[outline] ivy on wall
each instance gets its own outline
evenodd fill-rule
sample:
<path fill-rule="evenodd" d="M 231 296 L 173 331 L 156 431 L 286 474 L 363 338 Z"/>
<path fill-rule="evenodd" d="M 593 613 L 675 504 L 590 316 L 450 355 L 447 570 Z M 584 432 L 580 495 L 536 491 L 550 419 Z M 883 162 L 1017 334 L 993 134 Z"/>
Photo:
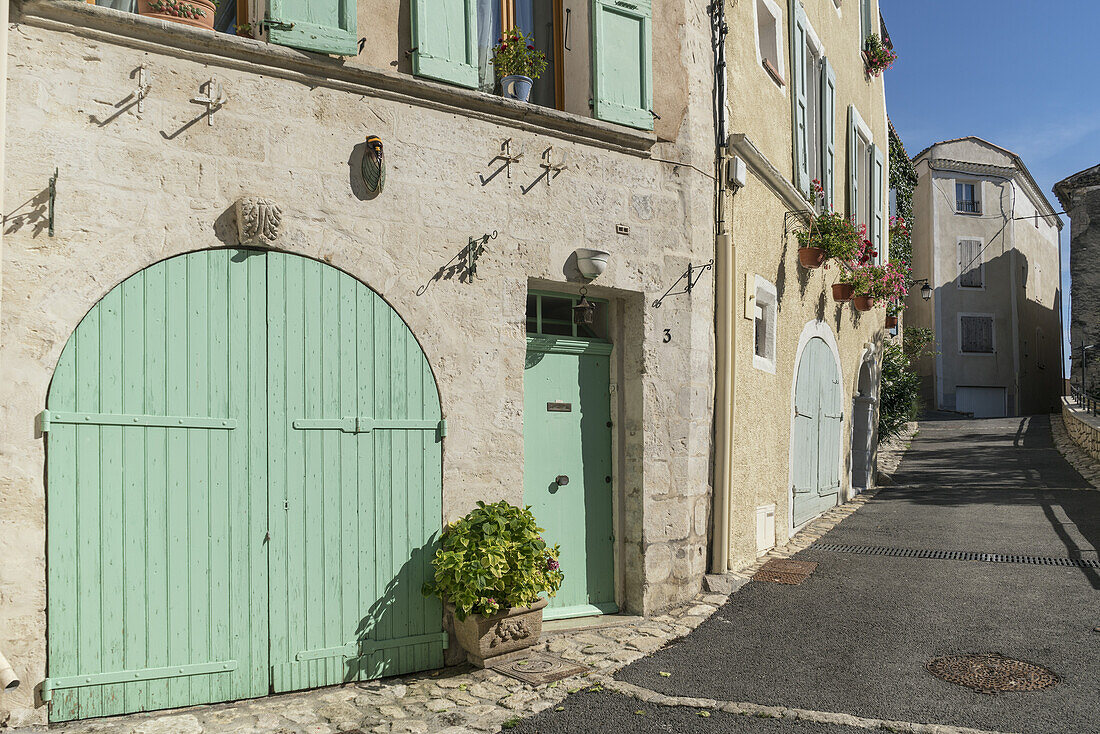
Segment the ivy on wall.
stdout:
<path fill-rule="evenodd" d="M 896 233 L 893 226 L 890 246 L 890 259 L 910 264 L 912 256 L 913 195 L 917 184 L 916 170 L 906 152 L 900 137 L 891 123 L 889 129 L 889 164 L 890 186 L 895 192 L 896 200 L 896 215 L 905 222 L 904 231 Z"/>

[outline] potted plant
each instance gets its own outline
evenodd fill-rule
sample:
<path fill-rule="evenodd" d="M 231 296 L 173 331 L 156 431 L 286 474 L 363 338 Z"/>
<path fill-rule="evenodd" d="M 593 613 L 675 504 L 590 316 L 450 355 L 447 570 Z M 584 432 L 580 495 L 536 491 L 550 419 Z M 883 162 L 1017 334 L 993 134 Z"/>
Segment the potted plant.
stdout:
<path fill-rule="evenodd" d="M 539 78 L 546 67 L 546 57 L 544 53 L 535 49 L 531 39 L 518 28 L 513 28 L 502 36 L 494 50 L 493 64 L 501 83 L 502 95 L 508 98 L 526 102 L 529 98 L 533 80 Z"/>
<path fill-rule="evenodd" d="M 856 250 L 850 259 L 841 261 L 841 274 L 837 283 L 832 285 L 832 292 L 834 300 L 838 302 L 851 302 L 857 293 L 857 288 L 869 288 L 869 281 L 864 277 L 863 269 L 869 264 L 876 253 L 870 241 L 864 238 L 865 228 L 862 224 L 856 231 L 859 243 Z"/>
<path fill-rule="evenodd" d="M 530 508 L 519 508 L 502 501 L 490 504 L 478 501 L 476 509 L 446 528 L 432 562 L 433 578 L 424 584 L 423 594 L 442 598 L 454 619 L 455 635 L 470 662 L 479 667 L 493 660 L 536 644 L 541 636 L 542 612 L 548 601 L 539 594 L 554 597 L 564 578 L 558 561 L 559 547 L 545 544 Z"/>
<path fill-rule="evenodd" d="M 878 34 L 872 33 L 866 38 L 863 53 L 867 73 L 872 76 L 880 76 L 898 57 L 890 45 L 884 43 Z"/>
<path fill-rule="evenodd" d="M 142 15 L 201 28 L 213 30 L 216 10 L 218 4 L 217 0 L 138 0 L 138 13 Z"/>
<path fill-rule="evenodd" d="M 815 179 L 812 183 L 815 196 L 820 203 L 821 212 L 812 216 L 807 230 L 796 232 L 799 248 L 799 261 L 802 266 L 808 268 L 820 268 L 829 257 L 844 261 L 850 260 L 856 253 L 859 241 L 859 234 L 851 221 L 839 213 L 831 210 L 825 211 L 824 202 L 824 191 L 819 181 Z"/>

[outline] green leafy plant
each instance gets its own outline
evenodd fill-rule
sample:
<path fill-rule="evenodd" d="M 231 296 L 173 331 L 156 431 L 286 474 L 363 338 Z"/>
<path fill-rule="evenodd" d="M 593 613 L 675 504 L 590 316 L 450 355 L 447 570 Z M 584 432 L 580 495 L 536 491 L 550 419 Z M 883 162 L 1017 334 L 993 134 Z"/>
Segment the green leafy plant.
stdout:
<path fill-rule="evenodd" d="M 559 546 L 548 546 L 544 540 L 529 507 L 520 509 L 503 501 L 490 504 L 478 501 L 476 508 L 464 517 L 447 527 L 432 562 L 434 578 L 424 584 L 423 593 L 427 596 L 437 596 L 454 604 L 456 616 L 461 620 L 472 614 L 490 615 L 511 607 L 527 606 L 535 602 L 542 592 L 554 597 L 564 578 L 559 563 Z"/>
<path fill-rule="evenodd" d="M 929 353 L 928 346 L 933 343 L 934 335 L 931 329 L 914 327 L 908 327 L 904 330 L 902 344 L 888 343 L 883 347 L 879 404 L 878 441 L 883 441 L 899 434 L 906 423 L 916 418 L 921 408 L 920 392 L 921 380 L 915 368 L 916 360 Z"/>
<path fill-rule="evenodd" d="M 865 39 L 864 52 L 867 72 L 873 76 L 877 76 L 889 68 L 898 57 L 891 47 L 886 45 L 878 34 L 872 33 Z"/>
<path fill-rule="evenodd" d="M 816 247 L 825 251 L 827 257 L 845 261 L 854 257 L 860 244 L 859 233 L 852 221 L 838 212 L 830 210 L 826 211 L 824 205 L 824 190 L 820 182 L 816 179 L 811 183 L 815 198 L 820 202 L 822 211 L 811 218 L 807 229 L 796 233 L 796 237 L 800 248 L 805 247 Z"/>
<path fill-rule="evenodd" d="M 538 79 L 545 70 L 547 64 L 545 54 L 541 51 L 536 50 L 533 44 L 533 38 L 527 36 L 517 27 L 503 34 L 494 50 L 493 63 L 497 76 L 502 77 L 512 75 L 520 75 Z"/>

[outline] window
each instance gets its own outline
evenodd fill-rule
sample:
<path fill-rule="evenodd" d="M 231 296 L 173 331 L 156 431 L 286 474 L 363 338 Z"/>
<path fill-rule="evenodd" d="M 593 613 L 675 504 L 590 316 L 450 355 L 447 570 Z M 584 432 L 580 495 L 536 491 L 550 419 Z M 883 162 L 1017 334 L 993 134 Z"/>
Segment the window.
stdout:
<path fill-rule="evenodd" d="M 775 286 L 759 276 L 755 276 L 755 297 L 753 301 L 754 345 L 753 367 L 775 375 L 776 349 L 777 293 Z"/>
<path fill-rule="evenodd" d="M 755 0 L 757 53 L 758 59 L 762 66 L 771 76 L 775 82 L 781 86 L 785 84 L 783 75 L 784 71 L 782 60 L 779 50 L 782 46 L 780 27 L 781 12 L 772 0 Z"/>
<path fill-rule="evenodd" d="M 608 334 L 607 323 L 607 302 L 600 299 L 590 298 L 586 299 L 596 307 L 592 325 L 578 325 L 573 322 L 573 308 L 579 301 L 581 297 L 563 294 L 532 293 L 528 294 L 526 308 L 526 330 L 529 335 L 571 337 L 587 339 L 606 339 Z"/>
<path fill-rule="evenodd" d="M 792 179 L 799 190 L 816 206 L 818 202 L 811 189 L 811 181 L 819 181 L 824 191 L 824 205 L 826 209 L 834 208 L 835 170 L 835 100 L 836 78 L 825 54 L 824 47 L 809 23 L 801 2 L 792 2 L 793 12 L 791 16 L 792 106 L 794 166 Z"/>
<path fill-rule="evenodd" d="M 871 242 L 874 253 L 874 264 L 881 264 L 887 261 L 883 204 L 887 176 L 883 151 L 874 144 L 870 129 L 864 122 L 854 106 L 849 106 L 848 158 L 849 184 L 849 216 L 853 217 L 857 227 L 863 228 L 865 238 Z"/>
<path fill-rule="evenodd" d="M 984 264 L 982 260 L 982 241 L 975 239 L 960 239 L 958 243 L 958 287 L 963 288 L 984 288 Z"/>
<path fill-rule="evenodd" d="M 977 214 L 981 214 L 981 203 L 978 195 L 980 191 L 980 184 L 976 182 L 967 182 L 957 181 L 955 186 L 956 194 L 956 211 L 960 213 Z"/>
<path fill-rule="evenodd" d="M 557 3 L 541 2 L 534 0 L 476 0 L 477 11 L 478 65 L 479 88 L 483 91 L 493 92 L 498 84 L 492 62 L 493 51 L 503 31 L 518 28 L 531 39 L 535 48 L 546 55 L 547 65 L 542 75 L 533 82 L 530 98 L 531 103 L 562 109 L 563 100 L 559 99 L 558 66 L 556 62 L 559 55 L 556 41 L 560 36 L 561 13 L 555 13 Z"/>
<path fill-rule="evenodd" d="M 869 35 L 874 32 L 872 24 L 872 15 L 871 0 L 860 0 L 860 9 L 861 31 L 860 42 L 861 48 L 863 48 Z"/>
<path fill-rule="evenodd" d="M 995 350 L 994 335 L 994 316 L 985 314 L 960 314 L 959 318 L 960 346 L 960 352 L 971 354 L 993 354 Z"/>

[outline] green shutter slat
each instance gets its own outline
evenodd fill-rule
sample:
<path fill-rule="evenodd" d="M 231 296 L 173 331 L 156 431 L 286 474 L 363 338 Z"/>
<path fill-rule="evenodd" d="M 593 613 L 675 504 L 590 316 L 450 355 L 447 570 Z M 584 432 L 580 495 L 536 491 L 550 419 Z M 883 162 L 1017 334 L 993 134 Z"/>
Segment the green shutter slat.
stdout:
<path fill-rule="evenodd" d="M 804 10 L 799 0 L 790 0 L 789 9 L 789 38 L 791 54 L 792 82 L 792 115 L 793 165 L 794 183 L 807 199 L 810 195 L 808 158 L 807 121 L 808 100 L 807 95 L 807 71 L 805 63 L 806 29 L 807 23 Z"/>
<path fill-rule="evenodd" d="M 268 14 L 268 40 L 272 43 L 322 53 L 345 56 L 354 56 L 358 54 L 357 15 L 356 0 L 270 0 Z"/>
<path fill-rule="evenodd" d="M 885 242 L 884 231 L 883 194 L 885 174 L 884 157 L 882 149 L 872 143 L 871 149 L 872 171 L 870 186 L 870 227 L 873 235 L 872 240 L 881 262 L 886 263 L 888 255 L 884 248 Z"/>
<path fill-rule="evenodd" d="M 825 192 L 825 203 L 826 209 L 834 209 L 836 204 L 835 184 L 836 158 L 836 79 L 835 70 L 829 62 L 827 57 L 823 60 L 822 83 L 822 123 L 821 128 L 824 139 L 823 149 L 824 153 L 822 184 Z"/>
<path fill-rule="evenodd" d="M 599 119 L 647 130 L 653 130 L 652 57 L 651 0 L 592 0 L 593 114 Z"/>
<path fill-rule="evenodd" d="M 848 215 L 852 218 L 858 217 L 858 198 L 860 194 L 858 183 L 859 171 L 858 140 L 858 133 L 855 108 L 850 105 L 848 111 Z"/>
<path fill-rule="evenodd" d="M 477 38 L 477 0 L 410 0 L 412 38 L 411 43 L 414 74 L 470 88 L 477 88 L 479 84 Z"/>

